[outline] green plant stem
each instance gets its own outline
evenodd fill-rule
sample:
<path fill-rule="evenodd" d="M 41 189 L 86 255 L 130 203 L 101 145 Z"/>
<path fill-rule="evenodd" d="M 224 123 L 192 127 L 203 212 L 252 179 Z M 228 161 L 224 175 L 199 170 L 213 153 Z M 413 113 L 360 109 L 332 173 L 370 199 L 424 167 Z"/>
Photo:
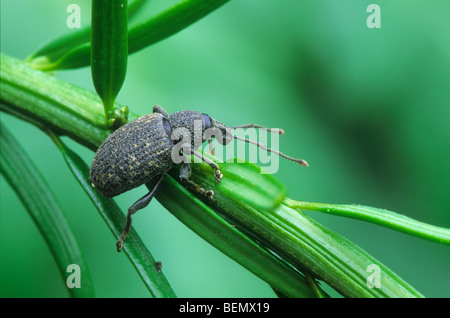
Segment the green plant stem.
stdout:
<path fill-rule="evenodd" d="M 54 196 L 36 167 L 34 165 L 32 161 L 5 127 L 1 124 L 1 150 L 0 154 L 1 166 L 1 171 L 5 178 L 14 190 L 32 218 L 46 242 L 54 258 L 65 285 L 71 297 L 95 297 L 93 283 L 88 268 L 81 250 L 67 220 Z M 66 280 L 71 273 L 67 273 L 67 267 L 72 264 L 79 265 L 82 279 L 81 282 L 81 288 L 69 288 L 66 283 Z"/>
<path fill-rule="evenodd" d="M 383 209 L 359 205 L 350 205 L 328 204 L 297 201 L 289 199 L 285 201 L 287 205 L 293 208 L 322 212 L 327 214 L 343 216 L 368 222 L 376 224 L 415 236 L 433 241 L 450 245 L 450 229 L 436 226 L 424 223 L 394 212 Z"/>
<path fill-rule="evenodd" d="M 1 54 L 1 67 L 0 71 L 1 89 L 0 93 L 2 110 L 21 117 L 33 123 L 39 122 L 43 125 L 61 134 L 67 135 L 91 149 L 95 150 L 110 133 L 105 124 L 102 104 L 98 96 L 94 93 L 80 88 L 67 82 L 57 79 L 42 72 L 34 70 L 20 61 L 5 54 Z"/>

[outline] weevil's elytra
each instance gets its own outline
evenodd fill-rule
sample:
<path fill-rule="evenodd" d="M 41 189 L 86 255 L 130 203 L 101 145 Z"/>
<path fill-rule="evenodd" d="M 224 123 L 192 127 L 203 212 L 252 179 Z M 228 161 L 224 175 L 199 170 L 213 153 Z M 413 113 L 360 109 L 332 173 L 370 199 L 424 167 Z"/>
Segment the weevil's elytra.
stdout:
<path fill-rule="evenodd" d="M 107 197 L 113 197 L 143 184 L 147 182 L 155 176 L 161 175 L 168 171 L 173 164 L 170 156 L 173 143 L 168 133 L 164 128 L 163 119 L 163 115 L 156 113 L 152 113 L 141 117 L 121 127 L 108 137 L 99 148 L 92 163 L 90 177 L 96 189 L 103 195 Z"/>
<path fill-rule="evenodd" d="M 179 140 L 172 140 L 172 132 L 179 128 L 187 129 L 190 135 L 192 144 L 188 148 L 190 153 L 181 155 L 194 155 L 209 165 L 214 171 L 214 177 L 218 183 L 223 177 L 217 164 L 205 157 L 194 148 L 195 136 L 202 136 L 202 141 L 208 141 L 213 152 L 211 137 L 207 140 L 204 133 L 206 129 L 218 129 L 223 137 L 222 144 L 228 144 L 233 138 L 255 144 L 262 149 L 307 166 L 306 161 L 286 156 L 278 151 L 270 149 L 257 142 L 235 136 L 231 133 L 231 129 L 244 128 L 257 128 L 281 134 L 285 133 L 279 129 L 271 129 L 253 124 L 249 124 L 240 126 L 228 127 L 210 117 L 209 115 L 189 110 L 180 111 L 169 115 L 164 109 L 157 105 L 153 109 L 153 113 L 138 118 L 124 125 L 109 136 L 98 149 L 91 164 L 90 177 L 93 185 L 103 196 L 112 197 L 137 187 L 154 179 L 158 181 L 151 191 L 137 201 L 128 209 L 127 222 L 117 243 L 117 249 L 120 250 L 131 226 L 131 215 L 149 204 L 164 176 L 173 165 L 172 151 Z M 180 180 L 199 193 L 213 200 L 214 191 L 210 190 L 205 190 L 190 180 L 191 169 L 189 163 L 184 162 L 180 170 Z M 200 122 L 201 126 L 194 124 Z"/>

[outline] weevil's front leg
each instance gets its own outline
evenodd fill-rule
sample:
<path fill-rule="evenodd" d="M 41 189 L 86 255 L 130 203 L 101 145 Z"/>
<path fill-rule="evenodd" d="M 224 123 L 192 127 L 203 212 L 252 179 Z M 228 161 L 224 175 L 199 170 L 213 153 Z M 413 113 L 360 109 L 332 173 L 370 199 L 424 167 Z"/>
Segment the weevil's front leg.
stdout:
<path fill-rule="evenodd" d="M 163 179 L 164 175 L 162 175 L 152 190 L 133 204 L 128 210 L 128 213 L 126 219 L 126 224 L 123 229 L 122 233 L 119 238 L 116 244 L 118 253 L 122 249 L 124 241 L 131 228 L 132 219 L 131 216 L 138 211 L 146 207 L 150 202 L 154 196 L 155 193 L 160 184 Z"/>
<path fill-rule="evenodd" d="M 191 168 L 189 163 L 185 162 L 184 162 L 180 170 L 180 178 L 182 182 L 184 182 L 190 186 L 198 193 L 205 196 L 214 201 L 213 194 L 215 193 L 211 190 L 206 190 L 194 182 L 190 180 L 191 172 Z"/>
<path fill-rule="evenodd" d="M 191 153 L 197 157 L 201 159 L 206 163 L 214 170 L 215 174 L 215 179 L 217 182 L 221 182 L 220 181 L 223 176 L 221 173 L 217 164 L 208 158 L 204 156 L 200 153 L 194 150 L 191 150 Z"/>
<path fill-rule="evenodd" d="M 214 156 L 215 155 L 214 144 L 212 139 L 210 139 L 208 140 L 209 150 L 210 154 Z"/>

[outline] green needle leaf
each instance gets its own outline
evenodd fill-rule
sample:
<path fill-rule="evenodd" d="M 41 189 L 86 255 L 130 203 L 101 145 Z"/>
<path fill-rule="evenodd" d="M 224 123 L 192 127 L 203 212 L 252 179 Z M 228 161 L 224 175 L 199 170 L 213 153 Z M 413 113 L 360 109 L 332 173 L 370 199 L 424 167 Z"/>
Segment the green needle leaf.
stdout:
<path fill-rule="evenodd" d="M 346 297 L 391 297 L 395 298 L 424 297 L 416 290 L 391 270 L 355 244 L 306 216 L 301 210 L 291 208 L 283 203 L 274 213 L 265 215 L 278 230 L 272 231 L 268 234 L 261 230 L 256 232 L 261 233 L 270 246 L 274 244 L 279 255 L 289 260 L 295 265 L 306 269 L 319 279 L 324 281 Z M 381 288 L 370 288 L 367 281 L 370 275 L 368 271 L 372 267 L 379 268 Z"/>
<path fill-rule="evenodd" d="M 92 76 L 95 88 L 103 103 L 105 110 L 105 116 L 106 120 L 110 119 L 115 100 L 123 84 L 126 75 L 128 52 L 128 25 L 127 0 L 93 0 L 92 3 L 91 66 Z M 112 122 L 107 125 L 111 126 Z"/>
<path fill-rule="evenodd" d="M 129 36 L 130 40 L 129 45 L 129 53 L 133 53 L 164 39 L 180 31 L 199 20 L 224 4 L 230 0 L 184 0 L 152 18 L 137 25 L 130 30 Z"/>
<path fill-rule="evenodd" d="M 56 63 L 60 59 L 68 52 L 84 44 L 90 45 L 91 37 L 91 25 L 77 30 L 74 29 L 69 33 L 52 40 L 39 48 L 29 56 L 26 60 L 27 63 L 34 68 L 42 70 L 52 69 L 52 65 Z M 132 19 L 147 0 L 137 0 L 130 3 L 128 9 L 128 19 Z"/>
<path fill-rule="evenodd" d="M 450 245 L 450 229 L 445 228 L 432 225 L 421 222 L 408 217 L 388 210 L 359 205 L 347 205 L 331 204 L 315 203 L 296 201 L 288 199 L 285 203 L 290 207 L 308 210 L 315 211 L 357 219 L 376 224 L 415 236 L 445 244 Z"/>
<path fill-rule="evenodd" d="M 179 3 L 157 15 L 131 28 L 128 33 L 128 55 L 149 46 L 177 33 L 205 16 L 230 0 L 186 0 Z M 41 70 L 50 71 L 84 67 L 90 65 L 90 61 L 91 43 L 83 43 L 68 51 L 56 61 L 53 60 L 47 63 L 36 55 L 33 57 L 40 63 L 35 63 L 34 66 Z"/>
<path fill-rule="evenodd" d="M 67 287 L 66 280 L 68 277 L 67 269 L 69 265 L 74 264 L 79 265 L 82 277 L 81 288 L 69 288 L 67 289 L 71 297 L 95 297 L 93 283 L 86 262 L 76 239 L 59 205 L 38 170 L 25 152 L 5 127 L 1 124 L 1 151 L 0 155 L 1 165 L 1 171 L 24 205 L 44 238 L 54 258 L 65 285 Z"/>
<path fill-rule="evenodd" d="M 125 216 L 113 199 L 103 197 L 94 189 L 89 181 L 89 168 L 83 160 L 78 155 L 68 148 L 65 145 L 53 132 L 47 130 L 47 132 L 58 147 L 62 154 L 69 168 L 97 209 L 114 236 L 116 240 L 108 247 L 115 248 L 115 243 L 122 232 L 122 228 L 126 221 Z M 162 272 L 157 270 L 156 262 L 134 229 L 132 228 L 125 242 L 123 250 L 139 275 L 152 296 L 159 298 L 172 298 L 176 296 L 170 285 Z"/>

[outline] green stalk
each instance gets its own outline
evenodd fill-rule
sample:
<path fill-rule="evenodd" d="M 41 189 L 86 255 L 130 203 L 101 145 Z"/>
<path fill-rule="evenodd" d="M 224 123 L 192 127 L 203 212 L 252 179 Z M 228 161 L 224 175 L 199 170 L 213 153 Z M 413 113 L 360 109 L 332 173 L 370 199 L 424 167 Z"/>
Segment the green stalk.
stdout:
<path fill-rule="evenodd" d="M 53 194 L 36 167 L 34 165 L 32 161 L 5 127 L 1 124 L 1 147 L 0 158 L 1 162 L 0 169 L 5 178 L 14 190 L 32 218 L 46 242 L 53 256 L 66 287 L 71 297 L 95 297 L 93 283 L 86 263 L 82 252 L 67 220 Z M 74 264 L 80 266 L 80 278 L 81 288 L 69 288 L 65 281 L 71 273 L 67 271 L 69 265 Z"/>
<path fill-rule="evenodd" d="M 115 100 L 122 86 L 126 76 L 128 52 L 128 23 L 127 0 L 92 0 L 92 11 L 91 54 L 91 70 L 93 82 L 96 90 L 103 102 L 106 122 L 111 116 Z M 107 124 L 112 125 L 114 118 L 112 122 Z"/>
<path fill-rule="evenodd" d="M 94 150 L 110 133 L 105 124 L 102 103 L 96 94 L 90 91 L 82 89 L 70 83 L 57 79 L 42 72 L 34 70 L 20 61 L 5 54 L 1 54 L 1 66 L 0 71 L 1 89 L 0 94 L 2 110 L 9 112 L 33 123 L 40 122 L 44 126 L 63 134 L 67 135 L 86 146 Z"/>

